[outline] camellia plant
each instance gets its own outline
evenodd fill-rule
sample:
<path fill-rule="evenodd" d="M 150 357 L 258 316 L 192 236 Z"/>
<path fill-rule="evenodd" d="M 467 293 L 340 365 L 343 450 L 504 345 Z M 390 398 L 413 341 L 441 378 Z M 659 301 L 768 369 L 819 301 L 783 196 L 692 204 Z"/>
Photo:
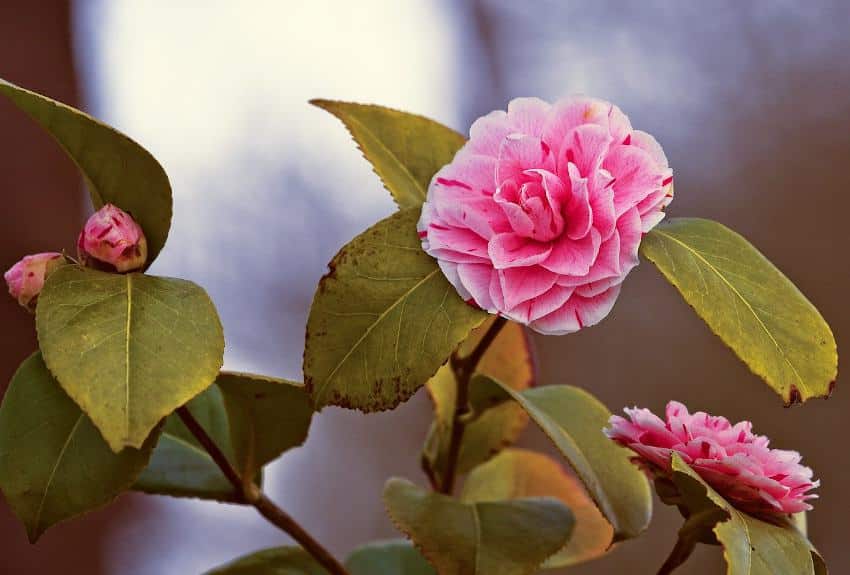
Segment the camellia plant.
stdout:
<path fill-rule="evenodd" d="M 616 105 L 590 98 L 566 98 L 554 104 L 523 97 L 473 123 L 469 140 L 432 120 L 378 106 L 319 100 L 311 102 L 341 119 L 400 209 L 341 247 L 318 286 L 306 328 L 302 384 L 265 376 L 221 371 L 225 338 L 214 306 L 202 288 L 188 281 L 148 275 L 146 269 L 165 246 L 171 219 L 171 187 L 161 165 L 134 141 L 79 111 L 1 80 L 0 92 L 50 133 L 81 170 L 96 209 L 78 238 L 78 253 L 28 255 L 5 274 L 11 295 L 34 315 L 40 349 L 19 367 L 0 407 L 0 487 L 34 543 L 50 526 L 107 504 L 126 490 L 252 506 L 299 544 L 259 551 L 209 572 L 218 574 L 527 575 L 591 561 L 646 530 L 651 518 L 652 484 L 663 502 L 677 507 L 685 519 L 672 552 L 657 573 L 669 573 L 684 562 L 698 543 L 722 546 L 730 575 L 825 574 L 826 565 L 806 536 L 805 517 L 818 483 L 796 452 L 773 449 L 752 428 L 670 402 L 663 420 L 644 409 L 628 409 L 622 419 L 582 388 L 537 381 L 527 333 L 564 335 L 595 325 L 609 314 L 629 273 L 642 258 L 653 263 L 721 340 L 789 405 L 832 394 L 837 371 L 836 340 L 818 311 L 785 276 L 741 236 L 713 220 L 664 217 L 673 196 L 673 173 L 657 140 L 634 128 Z M 424 386 L 432 399 L 435 417 L 420 456 L 427 487 L 402 478 L 389 478 L 384 491 L 386 511 L 405 539 L 366 543 L 341 562 L 262 492 L 263 466 L 305 442 L 313 413 L 329 404 L 370 413 L 395 408 Z M 531 421 L 549 437 L 561 458 L 511 446 Z"/>

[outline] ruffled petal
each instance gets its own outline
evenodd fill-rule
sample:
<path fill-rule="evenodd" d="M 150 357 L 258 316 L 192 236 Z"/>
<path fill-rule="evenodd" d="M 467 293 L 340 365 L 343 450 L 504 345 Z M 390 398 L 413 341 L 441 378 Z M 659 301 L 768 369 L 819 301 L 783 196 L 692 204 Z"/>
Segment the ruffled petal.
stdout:
<path fill-rule="evenodd" d="M 541 264 L 546 269 L 561 275 L 583 276 L 587 274 L 597 257 L 601 242 L 600 236 L 595 229 L 591 229 L 589 234 L 583 238 L 576 240 L 571 239 L 565 234 L 553 243 L 548 256 Z"/>
<path fill-rule="evenodd" d="M 532 97 L 522 97 L 516 98 L 509 102 L 507 113 L 507 121 L 512 131 L 522 134 L 533 136 L 538 138 L 541 137 L 543 130 L 551 109 L 550 104 L 538 98 Z"/>
<path fill-rule="evenodd" d="M 493 236 L 489 242 L 488 249 L 489 256 L 496 269 L 531 266 L 538 264 L 547 259 L 552 251 L 552 245 L 548 243 L 541 243 L 519 235 L 515 233 L 504 233 Z"/>
<path fill-rule="evenodd" d="M 557 275 L 537 266 L 519 268 L 509 268 L 498 271 L 506 310 L 510 310 L 525 302 L 542 295 L 555 285 Z"/>

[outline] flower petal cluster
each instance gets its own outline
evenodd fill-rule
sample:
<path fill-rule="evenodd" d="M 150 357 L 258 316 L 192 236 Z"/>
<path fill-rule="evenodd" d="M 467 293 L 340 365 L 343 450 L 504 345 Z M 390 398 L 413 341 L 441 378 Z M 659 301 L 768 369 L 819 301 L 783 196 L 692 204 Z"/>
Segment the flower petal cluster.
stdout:
<path fill-rule="evenodd" d="M 551 105 L 536 98 L 518 98 L 509 103 L 507 112 L 495 111 L 472 124 L 469 140 L 449 164 L 441 169 L 431 182 L 418 227 L 424 250 L 437 259 L 443 272 L 464 299 L 489 312 L 498 314 L 547 334 L 566 334 L 599 322 L 611 311 L 626 275 L 638 264 L 638 249 L 642 236 L 664 217 L 663 208 L 672 200 L 672 173 L 661 147 L 651 135 L 634 129 L 619 108 L 605 101 L 574 96 Z"/>
<path fill-rule="evenodd" d="M 818 496 L 808 492 L 819 486 L 820 481 L 814 481 L 812 469 L 801 464 L 801 457 L 798 452 L 769 448 L 768 437 L 753 434 L 751 421 L 743 421 L 733 425 L 726 418 L 701 412 L 691 414 L 683 404 L 671 400 L 666 407 L 666 422 L 647 409 L 625 409 L 628 419 L 613 415 L 605 432 L 607 436 L 634 451 L 649 470 L 662 477 L 670 472 L 672 454 L 677 453 L 713 488 L 737 508 L 755 515 L 788 514 L 812 509 L 808 501 Z"/>

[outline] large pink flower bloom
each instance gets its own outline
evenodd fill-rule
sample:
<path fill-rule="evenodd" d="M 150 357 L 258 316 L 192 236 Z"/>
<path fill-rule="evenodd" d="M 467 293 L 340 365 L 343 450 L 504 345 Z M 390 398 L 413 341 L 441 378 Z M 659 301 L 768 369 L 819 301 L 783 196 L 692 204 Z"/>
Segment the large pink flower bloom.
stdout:
<path fill-rule="evenodd" d="M 745 421 L 732 425 L 726 418 L 698 412 L 691 415 L 683 404 L 671 400 L 666 407 L 666 423 L 647 409 L 625 409 L 629 419 L 613 415 L 605 432 L 607 436 L 637 453 L 648 469 L 662 476 L 670 472 L 672 452 L 676 452 L 709 484 L 736 507 L 757 515 L 794 513 L 811 509 L 806 501 L 818 497 L 807 492 L 819 486 L 820 481 L 812 481 L 813 473 L 811 469 L 800 464 L 801 457 L 798 452 L 768 448 L 769 438 L 753 434 L 751 422 Z"/>
<path fill-rule="evenodd" d="M 508 112 L 496 111 L 477 120 L 471 127 L 470 138 L 451 163 L 437 173 L 431 183 L 418 227 L 424 250 L 437 259 L 443 272 L 463 298 L 481 308 L 527 325 L 540 333 L 566 334 L 597 323 L 609 313 L 619 293 L 621 283 L 638 261 L 638 249 L 642 235 L 663 219 L 663 209 L 672 199 L 672 171 L 660 146 L 648 133 L 633 130 L 627 117 L 615 105 L 599 100 L 574 96 L 551 105 L 536 98 L 518 98 L 509 103 Z"/>

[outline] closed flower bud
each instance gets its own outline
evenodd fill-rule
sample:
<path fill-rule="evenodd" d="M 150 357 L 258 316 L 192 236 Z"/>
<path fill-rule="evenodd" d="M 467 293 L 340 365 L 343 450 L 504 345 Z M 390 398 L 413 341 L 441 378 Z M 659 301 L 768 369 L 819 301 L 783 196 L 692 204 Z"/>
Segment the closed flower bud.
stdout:
<path fill-rule="evenodd" d="M 35 307 L 37 299 L 49 274 L 65 262 L 61 253 L 49 252 L 26 256 L 4 274 L 4 278 L 7 283 L 10 294 L 17 300 L 19 304 L 32 311 Z"/>
<path fill-rule="evenodd" d="M 143 267 L 147 259 L 147 243 L 142 229 L 129 214 L 111 204 L 107 204 L 89 218 L 78 240 L 78 254 L 82 263 L 91 267 L 124 273 L 134 271 Z"/>

